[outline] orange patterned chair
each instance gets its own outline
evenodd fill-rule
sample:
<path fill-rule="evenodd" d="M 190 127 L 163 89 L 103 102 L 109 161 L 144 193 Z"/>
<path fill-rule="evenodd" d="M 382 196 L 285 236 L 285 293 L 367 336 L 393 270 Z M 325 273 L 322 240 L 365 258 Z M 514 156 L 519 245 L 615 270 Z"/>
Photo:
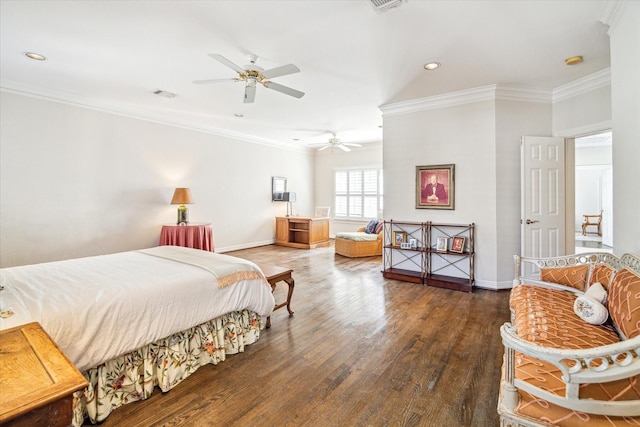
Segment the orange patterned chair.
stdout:
<path fill-rule="evenodd" d="M 510 298 L 511 322 L 502 326 L 501 331 L 505 352 L 498 407 L 502 426 L 597 426 L 640 425 L 640 258 L 629 253 L 620 258 L 608 253 L 590 253 L 551 258 L 538 259 L 515 256 L 516 276 Z M 607 300 L 602 304 L 590 305 L 597 290 Z M 592 312 L 604 309 L 604 315 L 599 322 L 593 322 Z M 580 304 L 587 300 L 587 310 Z"/>

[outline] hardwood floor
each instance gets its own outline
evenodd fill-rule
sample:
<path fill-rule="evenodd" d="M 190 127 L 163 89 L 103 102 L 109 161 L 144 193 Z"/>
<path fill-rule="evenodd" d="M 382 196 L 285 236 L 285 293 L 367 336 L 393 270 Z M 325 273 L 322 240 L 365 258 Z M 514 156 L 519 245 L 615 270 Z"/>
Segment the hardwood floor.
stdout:
<path fill-rule="evenodd" d="M 221 425 L 264 426 L 498 426 L 498 416 L 496 410 L 503 349 L 498 328 L 509 318 L 508 293 L 476 289 L 473 294 L 383 279 L 380 257 L 350 259 L 334 254 L 333 246 L 304 251 L 273 245 L 226 253 L 258 262 L 294 268 L 295 289 L 291 305 L 295 313 L 291 318 L 284 307 L 271 315 L 272 327 L 263 331 L 258 342 L 247 347 L 244 353 L 229 356 L 223 364 L 205 366 L 168 393 L 155 392 L 149 400 L 126 405 L 116 410 L 101 426 L 147 426 L 151 425 L 184 426 Z M 275 291 L 276 303 L 286 300 L 286 284 L 281 283 Z"/>

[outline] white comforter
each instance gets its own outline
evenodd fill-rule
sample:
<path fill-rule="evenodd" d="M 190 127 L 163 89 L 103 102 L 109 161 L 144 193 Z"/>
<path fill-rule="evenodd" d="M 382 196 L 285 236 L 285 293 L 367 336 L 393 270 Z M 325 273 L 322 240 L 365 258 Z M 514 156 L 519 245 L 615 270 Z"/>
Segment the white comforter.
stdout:
<path fill-rule="evenodd" d="M 34 321 L 38 321 L 79 370 L 83 371 L 154 341 L 205 322 L 231 311 L 248 309 L 265 316 L 272 312 L 274 304 L 271 288 L 263 277 L 252 279 L 240 279 L 231 283 L 227 280 L 224 286 L 218 286 L 218 278 L 225 274 L 228 279 L 230 271 L 260 271 L 256 265 L 248 261 L 229 256 L 173 246 L 161 246 L 143 251 L 137 251 L 1 269 L 0 284 L 5 287 L 0 292 L 0 309 L 6 317 L 0 318 L 0 330 Z M 217 274 L 215 267 L 220 265 L 220 261 L 227 261 L 230 265 Z M 205 263 L 210 260 L 213 267 L 194 262 L 196 258 Z M 240 272 L 233 277 L 242 277 Z"/>

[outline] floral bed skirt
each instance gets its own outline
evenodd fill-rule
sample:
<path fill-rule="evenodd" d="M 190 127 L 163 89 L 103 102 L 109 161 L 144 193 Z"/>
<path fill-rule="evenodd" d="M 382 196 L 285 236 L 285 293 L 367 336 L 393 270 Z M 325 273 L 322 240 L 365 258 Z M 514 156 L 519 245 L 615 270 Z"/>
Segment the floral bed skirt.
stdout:
<path fill-rule="evenodd" d="M 164 392 L 168 391 L 202 366 L 209 364 L 216 364 L 225 360 L 227 354 L 234 354 L 244 351 L 244 346 L 256 342 L 264 325 L 261 316 L 249 310 L 244 310 L 226 314 L 210 321 L 160 340 L 102 364 L 83 373 L 90 384 L 86 389 L 76 392 L 73 400 L 74 426 L 81 427 L 86 417 L 93 424 L 104 421 L 113 410 L 127 403 L 146 399 L 151 396 L 156 385 Z"/>

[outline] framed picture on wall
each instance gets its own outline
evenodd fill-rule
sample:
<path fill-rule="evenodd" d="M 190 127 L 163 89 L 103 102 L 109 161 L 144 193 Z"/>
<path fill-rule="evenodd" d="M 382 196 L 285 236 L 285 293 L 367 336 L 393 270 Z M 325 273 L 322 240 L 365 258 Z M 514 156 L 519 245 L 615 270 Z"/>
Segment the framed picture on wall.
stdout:
<path fill-rule="evenodd" d="M 445 209 L 454 210 L 454 205 L 455 195 L 454 164 L 445 164 L 447 165 L 416 166 L 416 209 Z"/>

